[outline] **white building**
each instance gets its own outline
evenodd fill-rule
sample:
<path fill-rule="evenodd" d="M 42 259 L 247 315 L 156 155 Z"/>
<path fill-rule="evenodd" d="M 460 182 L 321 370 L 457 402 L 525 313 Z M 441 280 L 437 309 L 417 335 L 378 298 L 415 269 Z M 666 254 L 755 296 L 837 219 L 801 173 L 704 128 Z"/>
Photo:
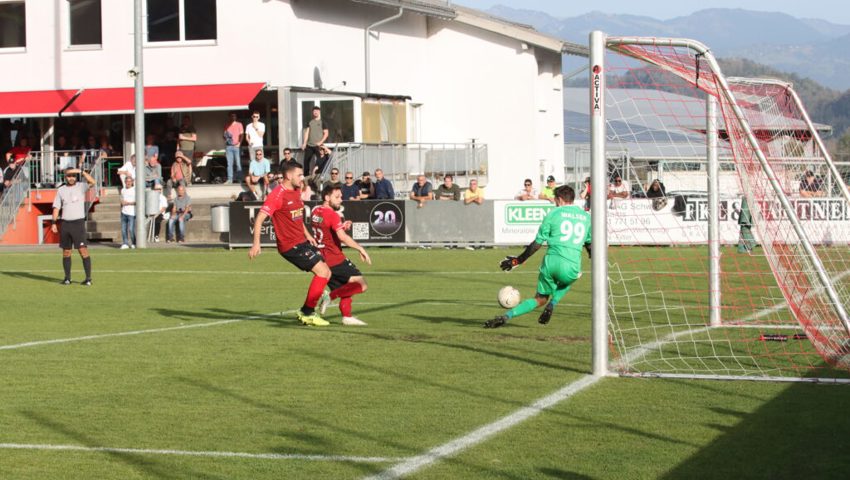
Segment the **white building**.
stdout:
<path fill-rule="evenodd" d="M 486 164 L 478 173 L 486 178 L 490 198 L 509 197 L 521 187 L 523 177 L 561 176 L 564 168 L 562 52 L 580 52 L 583 47 L 568 44 L 525 27 L 438 0 L 145 0 L 146 23 L 143 70 L 147 112 L 166 112 L 173 118 L 190 111 L 199 136 L 196 152 L 222 148 L 221 129 L 228 109 L 258 108 L 267 126 L 266 143 L 275 147 L 300 147 L 300 131 L 312 105 L 321 104 L 324 117 L 335 122 L 334 142 L 407 145 L 414 144 L 486 144 Z M 51 135 L 60 108 L 67 107 L 62 116 L 83 116 L 92 130 L 93 115 L 114 130 L 120 127 L 125 144 L 132 140 L 132 78 L 127 74 L 133 67 L 133 0 L 0 0 L 0 111 L 0 118 L 19 118 L 42 134 L 42 148 L 49 148 L 55 140 Z M 85 91 L 70 105 L 65 104 L 79 88 Z M 155 89 L 151 87 L 197 86 L 189 89 Z M 247 120 L 247 109 L 239 114 Z"/>

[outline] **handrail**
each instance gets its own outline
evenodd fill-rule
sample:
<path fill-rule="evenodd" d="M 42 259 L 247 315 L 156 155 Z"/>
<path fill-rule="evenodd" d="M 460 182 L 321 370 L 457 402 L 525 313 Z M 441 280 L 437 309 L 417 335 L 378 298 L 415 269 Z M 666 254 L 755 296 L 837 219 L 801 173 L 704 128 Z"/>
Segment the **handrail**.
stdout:
<path fill-rule="evenodd" d="M 30 192 L 30 180 L 28 174 L 28 169 L 23 166 L 21 166 L 12 178 L 10 187 L 4 190 L 0 197 L 0 238 L 1 240 L 10 225 L 14 225 L 20 207 L 28 197 Z"/>

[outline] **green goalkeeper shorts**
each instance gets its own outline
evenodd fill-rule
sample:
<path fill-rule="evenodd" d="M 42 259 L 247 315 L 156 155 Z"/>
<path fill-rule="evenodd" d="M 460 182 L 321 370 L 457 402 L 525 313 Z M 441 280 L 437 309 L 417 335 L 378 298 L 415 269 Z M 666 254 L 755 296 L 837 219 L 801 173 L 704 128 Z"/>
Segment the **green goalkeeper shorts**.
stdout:
<path fill-rule="evenodd" d="M 561 257 L 550 255 L 546 255 L 539 269 L 537 289 L 537 294 L 545 296 L 552 296 L 556 291 L 561 290 L 568 291 L 570 287 L 580 275 L 580 265 L 566 261 Z"/>

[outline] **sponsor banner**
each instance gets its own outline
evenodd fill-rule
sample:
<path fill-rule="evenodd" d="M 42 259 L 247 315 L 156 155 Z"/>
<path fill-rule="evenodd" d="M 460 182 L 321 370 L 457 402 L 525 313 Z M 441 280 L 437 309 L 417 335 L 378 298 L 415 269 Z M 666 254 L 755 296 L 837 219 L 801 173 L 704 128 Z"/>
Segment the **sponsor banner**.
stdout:
<path fill-rule="evenodd" d="M 405 243 L 404 212 L 404 201 L 383 201 L 348 201 L 343 203 L 340 213 L 343 218 L 352 222 L 352 228 L 348 233 L 359 243 L 365 244 L 382 243 Z M 263 204 L 262 202 L 230 202 L 230 246 L 250 246 L 253 241 L 255 219 Z M 267 219 L 262 226 L 260 243 L 264 246 L 276 246 L 276 239 L 271 219 Z M 312 209 L 319 202 L 305 202 L 305 222 L 309 217 Z"/>
<path fill-rule="evenodd" d="M 608 240 L 610 245 L 643 245 L 708 244 L 708 203 L 705 197 L 667 198 L 667 203 L 644 199 L 613 200 L 608 202 Z M 832 198 L 796 199 L 789 200 L 811 241 L 815 244 L 831 244 L 837 240 L 850 238 L 850 210 L 842 199 Z M 527 244 L 534 240 L 537 229 L 545 216 L 554 206 L 546 202 L 494 201 L 495 242 L 502 244 Z M 741 207 L 741 199 L 725 199 L 720 201 L 720 241 L 725 244 L 737 244 L 740 234 L 739 218 Z M 768 221 L 786 218 L 779 202 L 760 202 L 757 207 Z M 793 236 L 789 222 L 787 226 L 789 236 Z M 753 232 L 758 240 L 758 229 L 754 228 Z"/>

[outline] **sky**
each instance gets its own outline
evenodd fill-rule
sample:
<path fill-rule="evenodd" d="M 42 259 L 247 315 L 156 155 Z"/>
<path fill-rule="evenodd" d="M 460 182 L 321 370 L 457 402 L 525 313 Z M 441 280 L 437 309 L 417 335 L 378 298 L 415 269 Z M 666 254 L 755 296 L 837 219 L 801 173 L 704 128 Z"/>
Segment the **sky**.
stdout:
<path fill-rule="evenodd" d="M 663 20 L 688 15 L 699 10 L 709 8 L 740 8 L 749 10 L 784 13 L 800 18 L 814 18 L 827 20 L 833 23 L 850 25 L 850 3 L 846 0 L 707 0 L 598 0 L 587 2 L 580 2 L 572 0 L 453 0 L 453 3 L 484 10 L 499 4 L 515 8 L 541 11 L 556 17 L 572 17 L 595 11 L 607 13 L 643 15 Z"/>

